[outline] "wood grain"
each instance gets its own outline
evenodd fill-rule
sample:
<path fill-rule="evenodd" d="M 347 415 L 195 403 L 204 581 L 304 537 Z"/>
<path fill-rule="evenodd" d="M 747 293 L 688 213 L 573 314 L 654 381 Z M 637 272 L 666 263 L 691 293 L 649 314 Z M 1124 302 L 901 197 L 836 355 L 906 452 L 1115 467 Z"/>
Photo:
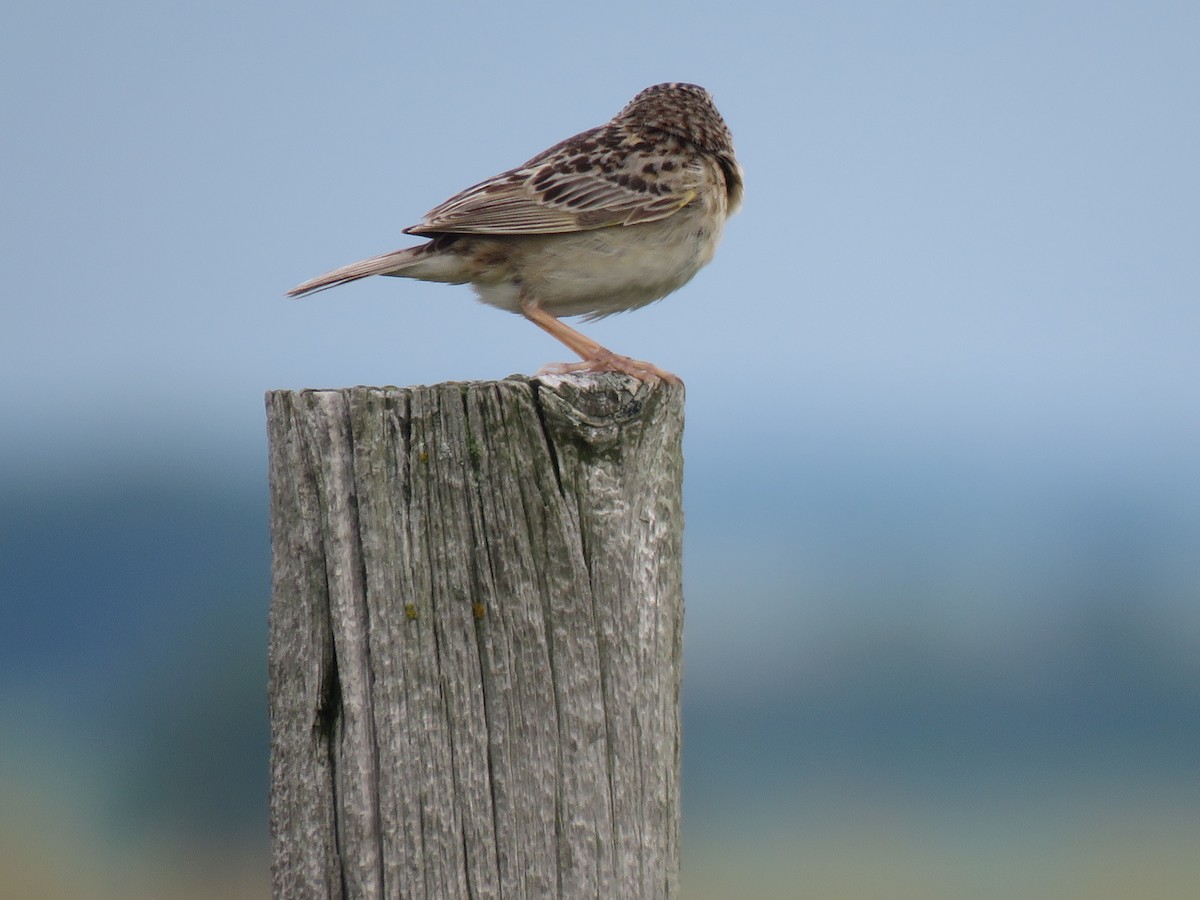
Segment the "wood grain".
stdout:
<path fill-rule="evenodd" d="M 411 387 L 268 392 L 273 573 L 270 633 L 271 795 L 274 894 L 277 898 L 664 897 L 677 895 L 679 868 L 679 695 L 682 646 L 682 388 L 605 374 Z"/>

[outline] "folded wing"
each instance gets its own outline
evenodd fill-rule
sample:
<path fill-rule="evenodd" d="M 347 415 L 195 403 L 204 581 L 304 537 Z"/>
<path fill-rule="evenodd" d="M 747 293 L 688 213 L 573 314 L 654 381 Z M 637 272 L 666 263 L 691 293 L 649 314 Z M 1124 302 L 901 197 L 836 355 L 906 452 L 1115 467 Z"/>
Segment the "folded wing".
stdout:
<path fill-rule="evenodd" d="M 565 141 L 522 166 L 472 186 L 429 212 L 422 223 L 404 230 L 409 234 L 430 235 L 445 233 L 482 234 L 545 234 L 573 232 L 656 221 L 670 216 L 693 200 L 705 175 L 697 158 L 681 164 L 677 147 L 670 154 L 658 145 L 601 127 Z"/>

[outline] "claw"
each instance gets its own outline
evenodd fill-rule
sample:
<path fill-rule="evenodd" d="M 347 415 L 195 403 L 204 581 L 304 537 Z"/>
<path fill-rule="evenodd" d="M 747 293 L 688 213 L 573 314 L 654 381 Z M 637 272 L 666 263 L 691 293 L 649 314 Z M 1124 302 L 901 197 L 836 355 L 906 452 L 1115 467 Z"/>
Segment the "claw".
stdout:
<path fill-rule="evenodd" d="M 657 367 L 650 363 L 615 354 L 606 349 L 588 359 L 573 363 L 552 363 L 542 367 L 537 374 L 596 374 L 608 372 L 616 372 L 628 375 L 649 384 L 659 381 L 675 385 L 682 385 L 682 381 L 678 376 Z"/>

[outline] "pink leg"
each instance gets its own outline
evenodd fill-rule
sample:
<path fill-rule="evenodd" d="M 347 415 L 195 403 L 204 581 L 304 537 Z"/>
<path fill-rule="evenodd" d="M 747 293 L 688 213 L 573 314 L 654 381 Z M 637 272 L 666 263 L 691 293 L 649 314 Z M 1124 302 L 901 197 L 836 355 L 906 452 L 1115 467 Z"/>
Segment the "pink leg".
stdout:
<path fill-rule="evenodd" d="M 567 325 L 533 303 L 522 302 L 521 309 L 523 315 L 579 355 L 583 361 L 579 363 L 551 364 L 541 371 L 559 374 L 574 372 L 604 372 L 613 371 L 630 375 L 640 380 L 649 382 L 660 380 L 673 384 L 683 384 L 678 376 L 660 369 L 652 364 L 616 354 Z"/>

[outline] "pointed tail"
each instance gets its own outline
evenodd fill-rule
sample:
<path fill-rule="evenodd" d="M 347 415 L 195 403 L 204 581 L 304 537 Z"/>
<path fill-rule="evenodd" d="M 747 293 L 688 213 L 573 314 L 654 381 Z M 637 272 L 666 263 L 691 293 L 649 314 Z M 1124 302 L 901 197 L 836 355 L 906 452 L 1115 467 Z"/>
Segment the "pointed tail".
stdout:
<path fill-rule="evenodd" d="M 287 296 L 298 297 L 374 275 L 399 275 L 415 261 L 424 247 L 418 246 L 395 251 L 347 265 L 312 279 L 288 291 Z"/>

